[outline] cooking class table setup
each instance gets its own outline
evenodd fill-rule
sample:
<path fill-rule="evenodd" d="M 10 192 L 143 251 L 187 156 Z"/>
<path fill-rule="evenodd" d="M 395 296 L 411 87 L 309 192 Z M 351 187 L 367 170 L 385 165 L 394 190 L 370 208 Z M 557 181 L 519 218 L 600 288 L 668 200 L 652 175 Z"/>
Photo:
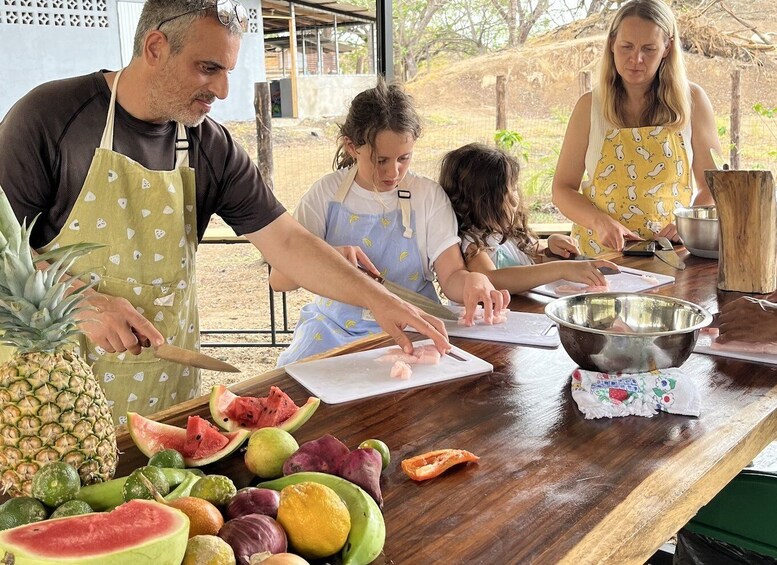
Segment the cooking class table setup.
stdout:
<path fill-rule="evenodd" d="M 74 497 L 98 510 L 118 509 L 85 520 L 102 532 L 95 562 L 140 554 L 156 563 L 179 562 L 187 539 L 175 502 L 201 496 L 220 506 L 228 521 L 212 528 L 233 548 L 243 547 L 253 531 L 269 551 L 302 548 L 290 500 L 327 486 L 344 508 L 320 518 L 319 529 L 344 513 L 351 519 L 338 548 L 309 557 L 311 564 L 644 563 L 777 437 L 777 353 L 720 347 L 715 342 L 715 316 L 724 304 L 745 295 L 756 301 L 777 289 L 777 206 L 771 176 L 745 171 L 716 171 L 708 179 L 718 206 L 677 209 L 678 229 L 686 245 L 657 244 L 606 255 L 619 269 L 606 273 L 607 289 L 558 281 L 516 296 L 491 325 L 478 316 L 471 327 L 460 323 L 461 308 L 449 306 L 442 313 L 453 349 L 441 356 L 425 337 L 407 328 L 416 348 L 413 357 L 405 354 L 383 333 L 226 387 L 221 386 L 147 417 L 129 412 L 126 425 L 115 428 L 119 457 L 114 481 L 75 488 Z M 24 554 L 44 550 L 24 536 L 70 536 L 77 527 L 62 531 L 63 518 L 0 531 L 0 547 Z M 282 492 L 273 504 L 278 523 L 252 509 L 247 516 L 231 516 L 232 502 L 222 496 L 269 499 L 252 491 L 233 492 L 250 486 Z M 155 354 L 196 366 L 238 370 L 227 363 L 192 352 L 160 349 Z M 181 450 L 180 468 L 139 473 L 166 448 Z M 170 494 L 155 492 L 154 473 L 170 479 Z M 165 505 L 130 500 L 141 487 Z M 250 430 L 237 415 L 256 410 Z M 53 490 L 37 486 L 33 475 L 32 492 L 50 496 Z M 189 527 L 202 526 L 202 513 L 193 513 Z M 108 548 L 120 538 L 126 544 L 111 554 Z M 130 524 L 125 540 L 116 533 Z M 206 446 L 213 436 L 225 444 Z M 736 220 L 748 216 L 746 228 Z"/>

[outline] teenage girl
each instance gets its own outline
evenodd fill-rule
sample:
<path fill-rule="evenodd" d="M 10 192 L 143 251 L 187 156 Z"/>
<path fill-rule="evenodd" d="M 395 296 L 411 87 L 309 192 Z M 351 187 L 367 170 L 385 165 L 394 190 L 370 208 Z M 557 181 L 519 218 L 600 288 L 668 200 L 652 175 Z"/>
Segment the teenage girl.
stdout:
<path fill-rule="evenodd" d="M 421 132 L 420 120 L 408 95 L 395 85 L 387 85 L 381 78 L 376 86 L 354 97 L 345 121 L 340 128 L 334 165 L 336 170 L 316 182 L 302 198 L 295 211 L 295 216 L 306 228 L 332 245 L 353 263 L 417 293 L 439 301 L 433 282 L 435 276 L 446 297 L 465 306 L 464 323 L 472 325 L 478 302 L 484 303 L 484 319 L 488 324 L 509 302 L 509 293 L 497 290 L 485 275 L 467 271 L 461 252 L 455 215 L 443 190 L 436 182 L 409 171 L 415 143 Z M 319 296 L 303 308 L 290 347 L 278 358 L 280 366 L 381 331 L 371 312 Z M 296 289 L 298 284 L 274 268 L 269 282 L 276 291 Z"/>
<path fill-rule="evenodd" d="M 443 158 L 439 182 L 449 197 L 457 218 L 462 242 L 461 246 L 468 269 L 486 274 L 497 288 L 505 288 L 512 293 L 519 293 L 547 283 L 562 279 L 594 286 L 606 286 L 606 280 L 599 268 L 617 269 L 617 265 L 605 260 L 581 261 L 550 261 L 536 264 L 551 255 L 564 258 L 573 258 L 579 254 L 575 239 L 555 233 L 548 238 L 546 247 L 542 245 L 528 225 L 528 216 L 518 184 L 520 166 L 516 159 L 499 149 L 474 142 L 450 152 Z"/>

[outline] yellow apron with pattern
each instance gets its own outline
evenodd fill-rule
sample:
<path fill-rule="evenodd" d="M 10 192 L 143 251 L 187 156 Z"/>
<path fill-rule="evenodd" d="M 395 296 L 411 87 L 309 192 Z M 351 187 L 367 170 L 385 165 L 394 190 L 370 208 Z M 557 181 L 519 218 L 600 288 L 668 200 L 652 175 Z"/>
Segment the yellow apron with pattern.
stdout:
<path fill-rule="evenodd" d="M 589 186 L 582 189 L 584 195 L 593 205 L 645 239 L 650 239 L 664 227 L 674 221 L 673 210 L 678 207 L 690 205 L 692 194 L 690 167 L 681 132 L 671 131 L 661 125 L 649 127 L 614 129 L 605 135 L 599 160 Z M 582 226 L 574 225 L 571 234 L 577 241 L 582 254 L 592 256 L 611 250 L 598 241 L 593 231 Z"/>
<path fill-rule="evenodd" d="M 106 246 L 78 260 L 71 272 L 98 282 L 96 288 L 99 292 L 126 299 L 159 330 L 170 344 L 192 349 L 199 348 L 199 330 L 195 284 L 196 224 L 195 178 L 193 169 L 188 166 L 188 145 L 184 126 L 178 123 L 175 170 L 155 172 L 112 150 L 116 92 L 120 72 L 115 77 L 105 130 L 78 198 L 62 230 L 46 249 L 78 242 L 99 242 Z M 105 390 L 116 424 L 126 423 L 126 411 L 150 414 L 199 394 L 200 378 L 198 369 L 157 359 L 149 348 L 137 356 L 127 353 L 108 353 L 84 338 L 81 344 L 81 353 L 92 366 L 95 376 Z"/>

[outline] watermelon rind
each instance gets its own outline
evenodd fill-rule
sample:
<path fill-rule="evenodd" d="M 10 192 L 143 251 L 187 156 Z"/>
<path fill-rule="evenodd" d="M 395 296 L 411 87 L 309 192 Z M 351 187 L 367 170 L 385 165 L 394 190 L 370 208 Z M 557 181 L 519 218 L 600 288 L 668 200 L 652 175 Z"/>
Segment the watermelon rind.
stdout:
<path fill-rule="evenodd" d="M 209 398 L 209 405 L 212 419 L 218 426 L 227 431 L 246 430 L 253 432 L 256 428 L 249 428 L 240 426 L 226 415 L 226 408 L 238 397 L 223 385 L 214 385 Z M 290 433 L 296 431 L 310 419 L 320 405 L 320 399 L 316 397 L 309 397 L 306 403 L 299 407 L 295 414 L 277 426 L 279 428 Z"/>
<path fill-rule="evenodd" d="M 94 513 L 53 519 L 17 527 L 0 532 L 0 563 L 12 563 L 21 565 L 181 565 L 186 549 L 189 529 L 189 519 L 182 511 L 148 500 L 133 500 L 120 506 L 108 513 Z M 143 535 L 143 539 L 122 549 L 111 549 L 109 541 L 126 542 L 130 527 L 135 535 Z M 169 527 L 162 531 L 161 521 L 164 517 L 171 520 Z M 111 534 L 96 538 L 94 532 L 109 530 Z M 66 529 L 59 526 L 66 521 Z"/>
<path fill-rule="evenodd" d="M 171 448 L 180 452 L 186 439 L 186 429 L 155 421 L 133 412 L 127 412 L 127 426 L 131 437 L 138 449 L 149 458 L 162 449 Z M 200 467 L 220 460 L 230 455 L 244 443 L 250 435 L 251 431 L 242 429 L 222 434 L 230 441 L 222 449 L 207 457 L 195 459 L 184 456 L 184 462 L 187 467 Z"/>

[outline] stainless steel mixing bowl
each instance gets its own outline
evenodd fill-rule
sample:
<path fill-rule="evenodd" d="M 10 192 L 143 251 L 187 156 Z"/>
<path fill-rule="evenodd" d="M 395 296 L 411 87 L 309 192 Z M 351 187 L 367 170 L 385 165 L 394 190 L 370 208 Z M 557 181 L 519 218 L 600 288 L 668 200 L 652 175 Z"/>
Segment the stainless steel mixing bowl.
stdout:
<path fill-rule="evenodd" d="M 699 207 L 679 208 L 674 210 L 677 228 L 686 248 L 692 254 L 700 257 L 717 259 L 719 255 L 719 223 L 716 208 L 712 206 L 697 206 Z"/>
<path fill-rule="evenodd" d="M 568 354 L 582 368 L 610 373 L 621 372 L 639 372 L 679 366 L 687 360 L 698 338 L 699 330 L 712 322 L 712 315 L 701 306 L 679 299 L 657 295 L 612 292 L 574 295 L 557 299 L 546 305 L 545 312 L 558 326 L 561 343 Z M 632 332 L 627 329 L 611 329 L 614 323 L 618 326 L 624 322 Z"/>

